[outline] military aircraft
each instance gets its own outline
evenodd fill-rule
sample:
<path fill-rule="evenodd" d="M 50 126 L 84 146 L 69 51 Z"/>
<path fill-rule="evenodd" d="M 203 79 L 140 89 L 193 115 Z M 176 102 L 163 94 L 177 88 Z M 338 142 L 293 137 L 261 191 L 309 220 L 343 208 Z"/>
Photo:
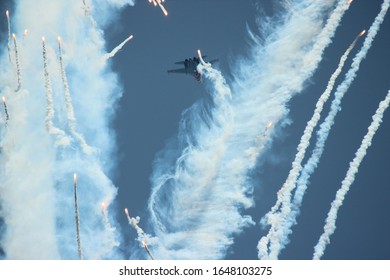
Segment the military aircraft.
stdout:
<path fill-rule="evenodd" d="M 192 57 L 194 58 L 189 58 L 184 60 L 184 61 L 175 62 L 175 64 L 184 65 L 184 68 L 174 69 L 166 71 L 169 73 L 178 73 L 189 74 L 193 76 L 196 80 L 200 82 L 201 80 L 201 74 L 197 71 L 197 67 L 200 63 L 200 59 L 197 57 Z M 208 61 L 208 63 L 213 63 L 219 60 L 217 59 L 213 59 L 215 60 Z M 208 56 L 203 56 L 203 58 L 204 58 Z"/>

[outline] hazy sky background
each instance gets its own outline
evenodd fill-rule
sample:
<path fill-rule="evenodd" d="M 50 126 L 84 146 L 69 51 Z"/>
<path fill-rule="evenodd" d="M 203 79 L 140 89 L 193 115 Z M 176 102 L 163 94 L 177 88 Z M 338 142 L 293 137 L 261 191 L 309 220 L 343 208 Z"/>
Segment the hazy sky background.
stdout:
<path fill-rule="evenodd" d="M 117 132 L 119 162 L 115 181 L 119 189 L 119 208 L 128 207 L 133 214 L 141 216 L 141 223 L 148 231 L 146 206 L 150 191 L 149 177 L 152 172 L 152 162 L 157 152 L 164 148 L 165 142 L 177 132 L 181 113 L 198 99 L 206 97 L 205 83 L 200 84 L 190 76 L 167 74 L 167 70 L 176 67 L 173 63 L 195 55 L 198 48 L 211 59 L 219 58 L 220 62 L 218 66 L 228 81 L 235 62 L 248 54 L 250 47 L 246 25 L 257 33 L 256 22 L 266 15 L 271 17 L 279 11 L 278 1 L 230 0 L 185 0 L 181 1 L 167 1 L 165 5 L 170 15 L 165 18 L 159 8 L 155 8 L 146 1 L 137 1 L 136 5 L 124 10 L 114 24 L 107 29 L 106 36 L 109 40 L 108 50 L 113 47 L 130 33 L 135 37 L 113 60 L 113 66 L 119 73 L 124 86 L 124 93 L 114 125 Z M 365 133 L 378 104 L 384 97 L 390 87 L 388 72 L 390 41 L 390 22 L 387 17 L 366 59 L 362 63 L 358 76 L 343 100 L 342 107 L 327 143 L 325 152 L 304 199 L 301 214 L 291 236 L 291 242 L 281 254 L 281 259 L 310 259 L 323 227 L 331 202 Z M 389 169 L 390 120 L 387 112 L 380 128 L 339 213 L 336 231 L 324 255 L 324 259 L 388 259 L 390 224 L 387 214 L 390 210 Z M 280 134 L 275 140 L 270 151 L 263 155 L 252 175 L 255 186 L 256 207 L 248 210 L 257 223 L 275 202 L 277 191 L 286 179 L 302 132 L 314 109 L 315 103 L 323 91 L 330 76 L 337 66 L 338 60 L 353 39 L 361 30 L 369 27 L 379 11 L 382 0 L 368 1 L 355 1 L 344 16 L 332 44 L 326 49 L 323 61 L 303 92 L 290 103 L 290 117 L 292 124 L 282 129 Z M 258 225 L 247 229 L 237 239 L 226 258 L 233 259 L 257 259 L 256 245 L 260 237 L 267 233 Z M 135 232 L 129 227 L 124 226 L 124 237 L 135 238 Z M 355 54 L 362 44 L 361 39 L 351 55 Z M 351 61 L 351 57 L 344 68 L 348 70 Z M 125 216 L 119 218 L 125 226 Z"/>
<path fill-rule="evenodd" d="M 125 245 L 122 249 L 125 257 L 129 257 L 131 248 L 138 245 L 134 229 L 129 226 L 123 211 L 126 206 L 132 216 L 141 216 L 140 226 L 148 233 L 153 234 L 148 219 L 147 204 L 151 189 L 150 177 L 156 154 L 164 148 L 168 140 L 176 136 L 182 113 L 196 101 L 207 98 L 209 83 L 205 80 L 200 84 L 190 75 L 168 74 L 167 70 L 177 68 L 174 62 L 195 56 L 198 48 L 210 59 L 219 58 L 219 63 L 214 67 L 219 68 L 228 82 L 232 80 L 232 71 L 238 61 L 248 56 L 252 47 L 247 31 L 247 27 L 260 36 L 256 21 L 275 16 L 280 10 L 277 0 L 166 0 L 164 5 L 169 13 L 168 17 L 146 0 L 137 0 L 135 6 L 123 9 L 105 29 L 108 52 L 132 33 L 135 37 L 111 61 L 113 69 L 119 74 L 120 81 L 123 85 L 123 95 L 118 104 L 116 117 L 112 125 L 116 134 L 111 136 L 117 143 L 118 160 L 112 179 L 119 190 L 116 207 Z M 390 15 L 387 16 L 366 58 L 362 63 L 357 77 L 343 99 L 342 110 L 337 117 L 318 168 L 311 178 L 311 182 L 304 199 L 297 225 L 292 228 L 291 241 L 280 255 L 280 259 L 311 259 L 314 247 L 323 231 L 324 222 L 331 203 L 363 138 L 379 103 L 385 96 L 390 88 L 389 70 L 390 30 Z M 276 193 L 285 181 L 295 156 L 297 146 L 305 126 L 312 114 L 317 100 L 337 66 L 340 57 L 359 32 L 364 29 L 368 29 L 380 9 L 382 0 L 355 0 L 345 15 L 315 74 L 306 84 L 305 89 L 289 103 L 291 125 L 274 128 L 280 132 L 275 136 L 270 150 L 262 154 L 255 169 L 250 174 L 255 188 L 254 197 L 256 206 L 246 211 L 257 224 L 245 229 L 243 233 L 236 237 L 234 245 L 229 249 L 226 259 L 257 259 L 257 242 L 269 231 L 261 228 L 258 222 L 276 202 Z M 390 211 L 390 158 L 390 113 L 386 112 L 381 126 L 377 133 L 338 215 L 337 228 L 325 252 L 323 259 L 390 259 L 390 221 L 387 216 Z M 0 26 L 2 46 L 7 39 L 5 15 Z M 343 74 L 349 69 L 351 59 L 360 48 L 364 40 L 360 40 L 346 63 Z M 0 0 L 0 11 L 12 10 L 11 0 Z M 329 100 L 323 114 L 328 112 Z"/>

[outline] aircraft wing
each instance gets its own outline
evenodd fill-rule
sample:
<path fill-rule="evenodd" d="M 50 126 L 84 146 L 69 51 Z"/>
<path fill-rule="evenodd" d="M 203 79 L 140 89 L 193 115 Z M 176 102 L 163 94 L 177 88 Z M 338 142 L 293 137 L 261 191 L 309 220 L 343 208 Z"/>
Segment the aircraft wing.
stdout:
<path fill-rule="evenodd" d="M 213 59 L 215 60 L 207 61 L 205 62 L 208 63 L 212 64 L 219 61 L 219 59 Z"/>
<path fill-rule="evenodd" d="M 185 63 L 185 61 L 179 61 L 177 62 L 173 63 L 175 64 L 184 65 Z M 206 55 L 205 55 L 201 57 L 203 57 L 204 58 L 208 56 Z"/>
<path fill-rule="evenodd" d="M 174 69 L 166 71 L 169 73 L 180 73 L 187 74 L 187 72 L 185 68 L 181 68 L 179 69 Z"/>

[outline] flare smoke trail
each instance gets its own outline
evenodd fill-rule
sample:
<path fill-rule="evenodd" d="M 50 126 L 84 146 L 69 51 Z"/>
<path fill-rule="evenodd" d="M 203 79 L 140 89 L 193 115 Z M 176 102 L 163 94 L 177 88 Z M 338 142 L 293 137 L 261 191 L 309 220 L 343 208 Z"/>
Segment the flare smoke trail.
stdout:
<path fill-rule="evenodd" d="M 109 244 L 111 244 L 111 247 L 117 247 L 120 245 L 119 242 L 112 237 L 114 234 L 116 229 L 115 228 L 110 222 L 110 219 L 107 212 L 108 206 L 105 202 L 102 202 L 101 205 L 101 212 L 104 226 L 104 230 L 108 233 L 105 237 L 103 241 Z"/>
<path fill-rule="evenodd" d="M 16 20 L 13 26 L 15 34 L 22 34 L 25 27 L 29 26 L 29 37 L 24 44 L 19 44 L 18 48 L 23 82 L 21 90 L 16 94 L 12 94 L 15 75 L 8 65 L 2 65 L 0 73 L 0 82 L 7 96 L 12 103 L 12 123 L 2 137 L 0 189 L 2 232 L 0 236 L 0 245 L 6 259 L 78 259 L 78 254 L 75 239 L 75 219 L 73 193 L 67 182 L 76 166 L 81 175 L 79 184 L 84 186 L 76 191 L 80 199 L 78 206 L 82 222 L 79 230 L 83 240 L 83 258 L 88 259 L 115 259 L 122 258 L 122 252 L 117 249 L 122 237 L 112 216 L 106 215 L 112 227 L 108 228 L 102 218 L 99 202 L 112 203 L 117 193 L 117 189 L 108 177 L 116 167 L 115 150 L 116 144 L 110 126 L 116 105 L 122 93 L 122 89 L 117 76 L 107 63 L 102 63 L 102 58 L 107 52 L 103 35 L 102 26 L 107 27 L 107 20 L 122 7 L 133 1 L 111 0 L 103 1 L 101 6 L 91 6 L 92 11 L 105 7 L 97 13 L 96 25 L 92 26 L 85 15 L 80 0 L 63 1 L 59 0 L 48 1 L 38 0 L 33 2 L 29 1 L 16 1 L 14 14 Z M 63 84 L 57 65 L 53 63 L 59 59 L 56 57 L 57 45 L 53 47 L 39 40 L 42 34 L 48 34 L 47 41 L 54 39 L 53 34 L 64 34 L 66 38 L 66 62 L 63 66 L 73 70 L 66 73 L 69 85 L 75 85 L 72 94 L 75 115 L 84 121 L 77 124 L 77 129 L 92 147 L 97 147 L 99 152 L 88 155 L 71 146 L 60 146 L 52 140 L 53 132 L 47 133 L 45 127 L 54 128 L 53 122 L 62 129 L 68 126 L 67 113 L 62 107 L 64 97 L 60 94 Z M 8 60 L 5 42 L 1 60 Z M 42 51 L 44 59 L 42 68 Z"/>
<path fill-rule="evenodd" d="M 142 243 L 143 241 L 148 243 L 149 244 L 154 243 L 158 240 L 154 237 L 149 236 L 151 235 L 145 233 L 138 225 L 139 221 L 140 223 L 140 219 L 141 218 L 137 217 L 136 218 L 130 217 L 127 207 L 125 210 L 125 212 L 126 216 L 130 225 L 135 229 L 138 235 L 137 240 Z"/>
<path fill-rule="evenodd" d="M 166 250 L 163 246 L 171 243 L 180 244 L 181 233 L 169 235 L 164 235 L 165 227 L 168 221 L 160 222 L 164 217 L 160 216 L 161 206 L 160 196 L 164 191 L 163 187 L 171 180 L 178 176 L 178 184 L 186 185 L 192 183 L 186 180 L 186 176 L 194 176 L 190 173 L 195 169 L 206 177 L 192 178 L 194 186 L 198 185 L 199 189 L 194 191 L 200 193 L 202 197 L 188 196 L 184 193 L 175 198 L 173 203 L 180 207 L 184 206 L 184 208 L 176 211 L 185 211 L 185 216 L 175 217 L 175 220 L 169 219 L 169 223 L 175 223 L 180 224 L 186 228 L 189 221 L 201 216 L 202 206 L 210 208 L 211 207 L 218 209 L 223 208 L 221 201 L 214 203 L 207 199 L 203 199 L 203 196 L 212 196 L 212 190 L 207 191 L 207 187 L 208 180 L 218 175 L 218 165 L 206 164 L 206 159 L 218 162 L 223 154 L 224 150 L 224 143 L 230 132 L 228 128 L 232 121 L 232 115 L 228 103 L 231 97 L 231 92 L 220 72 L 207 65 L 199 64 L 198 71 L 204 76 L 212 81 L 215 91 L 212 96 L 213 102 L 218 108 L 218 112 L 215 112 L 214 121 L 210 125 L 211 130 L 209 135 L 207 132 L 207 128 L 201 119 L 187 124 L 183 122 L 183 126 L 197 124 L 204 124 L 198 128 L 204 131 L 207 141 L 204 141 L 196 136 L 192 139 L 188 139 L 191 143 L 182 156 L 178 161 L 178 165 L 176 170 L 176 174 L 170 175 L 173 177 L 164 176 L 157 179 L 161 181 L 153 188 L 149 203 L 149 209 L 151 210 L 152 220 L 159 227 L 155 229 L 157 231 L 159 239 L 163 238 L 155 251 L 159 250 L 158 255 L 160 256 Z M 205 233 L 196 228 L 192 233 L 195 242 L 202 247 L 197 249 L 207 251 L 208 241 L 206 244 Z M 195 144 L 203 141 L 201 149 L 196 150 Z M 186 208 L 188 205 L 193 208 L 190 214 Z M 202 167 L 198 165 L 197 160 L 203 161 Z M 218 149 L 210 153 L 208 152 L 217 146 Z M 188 154 L 194 157 L 186 158 Z M 211 133 L 217 131 L 216 136 Z M 184 258 L 190 258 L 189 255 Z M 197 117 L 196 114 L 192 117 Z M 174 254 L 174 251 L 169 254 Z"/>
<path fill-rule="evenodd" d="M 142 242 L 144 247 L 148 254 L 151 259 L 154 260 L 155 259 L 151 252 L 150 251 L 147 244 L 144 242 Z"/>
<path fill-rule="evenodd" d="M 83 6 L 84 14 L 88 19 L 93 27 L 96 28 L 97 26 L 96 22 L 92 16 L 91 13 L 91 7 L 88 5 L 87 5 L 85 0 L 83 0 Z"/>
<path fill-rule="evenodd" d="M 326 141 L 335 119 L 337 113 L 340 109 L 341 100 L 356 76 L 361 62 L 366 57 L 368 50 L 369 50 L 374 39 L 380 28 L 380 26 L 384 19 L 390 4 L 390 0 L 385 0 L 382 5 L 379 13 L 368 31 L 362 47 L 353 60 L 351 67 L 347 73 L 345 79 L 338 87 L 336 91 L 334 100 L 332 102 L 330 112 L 320 127 L 319 131 L 317 132 L 318 138 L 311 156 L 303 168 L 297 182 L 297 189 L 294 196 L 294 204 L 299 205 L 304 193 L 308 186 L 310 177 L 315 170 L 317 166 L 324 149 Z"/>
<path fill-rule="evenodd" d="M 127 208 L 125 208 L 125 213 L 128 220 L 128 222 L 136 231 L 138 236 L 137 239 L 140 243 L 142 247 L 146 250 L 149 256 L 154 260 L 154 258 L 149 249 L 147 245 L 148 244 L 156 244 L 156 243 L 158 239 L 147 234 L 138 226 L 139 221 L 140 223 L 140 219 L 138 216 L 135 218 L 130 217 L 129 213 Z"/>
<path fill-rule="evenodd" d="M 47 131 L 51 134 L 55 135 L 56 139 L 56 145 L 63 146 L 68 146 L 70 143 L 70 139 L 66 136 L 65 132 L 58 128 L 54 126 L 53 122 L 54 116 L 53 97 L 52 92 L 52 88 L 49 75 L 48 68 L 47 56 L 46 52 L 45 39 L 43 36 L 42 39 L 43 59 L 44 65 L 44 76 L 45 80 L 46 100 L 47 104 L 46 113 L 45 123 Z"/>
<path fill-rule="evenodd" d="M 322 154 L 327 136 L 328 135 L 337 113 L 339 111 L 341 100 L 347 90 L 355 77 L 359 67 L 360 63 L 367 53 L 375 36 L 377 33 L 387 11 L 389 5 L 389 1 L 385 1 L 382 6 L 381 10 L 368 32 L 368 34 L 359 53 L 354 58 L 351 68 L 346 75 L 346 78 L 338 88 L 335 94 L 335 100 L 332 102 L 331 111 L 322 125 L 318 133 L 319 137 L 312 155 L 303 168 L 297 183 L 297 189 L 294 198 L 294 206 L 298 208 L 303 198 L 303 195 L 307 187 L 310 176 L 314 171 Z M 280 232 L 271 227 L 269 235 L 259 241 L 258 247 L 259 251 L 259 258 L 276 258 L 282 248 L 279 240 L 286 237 L 291 229 L 288 225 L 286 228 L 280 228 Z M 285 194 L 282 192 L 278 192 L 278 201 L 272 208 L 270 213 L 274 213 L 274 215 L 266 216 L 262 223 L 275 224 L 281 226 L 286 222 L 286 214 L 275 213 L 279 208 L 282 202 L 285 201 L 285 205 L 284 212 L 288 214 L 291 210 L 290 200 L 291 198 L 291 190 Z M 267 245 L 270 241 L 271 236 L 273 236 L 275 244 L 271 244 L 272 248 L 268 249 Z M 297 172 L 299 172 L 301 167 L 297 166 Z M 271 250 L 270 255 L 268 256 L 268 250 Z M 363 31 L 359 36 L 364 35 Z M 283 199 L 282 195 L 285 195 Z"/>
<path fill-rule="evenodd" d="M 67 78 L 63 61 L 62 52 L 61 41 L 61 37 L 58 37 L 58 45 L 59 57 L 61 77 L 62 79 L 64 90 L 66 110 L 67 110 L 67 116 L 69 124 L 69 126 L 72 136 L 79 142 L 80 146 L 85 154 L 90 155 L 93 151 L 93 150 L 86 142 L 83 136 L 77 131 L 76 126 L 76 120 L 70 92 L 70 90 Z"/>
<path fill-rule="evenodd" d="M 228 99 L 226 94 L 220 94 L 215 80 L 211 79 L 213 88 L 211 106 L 205 100 L 195 104 L 183 114 L 177 141 L 172 140 L 165 151 L 161 152 L 154 164 L 153 187 L 149 203 L 149 208 L 155 232 L 160 241 L 154 253 L 160 259 L 209 259 L 222 258 L 233 241 L 234 236 L 238 234 L 246 227 L 254 224 L 250 216 L 241 214 L 243 209 L 253 206 L 253 185 L 247 180 L 248 172 L 254 167 L 261 152 L 258 139 L 264 133 L 264 129 L 270 121 L 278 123 L 287 113 L 286 104 L 293 95 L 301 91 L 304 83 L 312 74 L 321 59 L 324 48 L 328 45 L 343 14 L 349 5 L 342 1 L 331 13 L 325 25 L 319 19 L 327 18 L 336 1 L 297 1 L 288 5 L 281 21 L 277 19 L 278 25 L 270 20 L 260 28 L 266 37 L 263 42 L 250 32 L 254 41 L 251 57 L 237 67 L 236 77 L 231 86 L 232 98 Z M 270 129 L 266 134 L 273 135 Z M 205 66 L 199 65 L 198 70 Z M 205 73 L 210 69 L 206 66 Z"/>
<path fill-rule="evenodd" d="M 367 133 L 364 137 L 360 146 L 355 155 L 354 159 L 350 163 L 349 168 L 339 190 L 337 191 L 335 199 L 333 201 L 324 226 L 324 231 L 314 249 L 313 259 L 317 260 L 322 257 L 327 246 L 330 242 L 330 237 L 334 232 L 336 228 L 336 222 L 338 211 L 342 205 L 346 195 L 354 181 L 360 165 L 366 154 L 369 147 L 371 146 L 372 140 L 382 121 L 384 113 L 388 107 L 390 102 L 390 90 L 385 99 L 381 101 L 377 110 L 373 117 Z"/>
<path fill-rule="evenodd" d="M 336 29 L 345 13 L 349 8 L 352 2 L 353 1 L 346 1 L 342 0 L 338 2 L 336 7 L 328 19 L 326 24 L 316 39 L 313 48 L 304 58 L 306 66 L 302 70 L 301 75 L 311 75 L 317 67 L 317 66 L 321 59 L 324 51 L 325 47 L 331 43 L 331 40 L 334 35 Z"/>
<path fill-rule="evenodd" d="M 103 202 L 102 201 L 101 208 L 102 215 L 104 222 L 106 226 L 108 222 L 109 224 L 109 222 L 106 211 L 107 209 L 107 207 L 105 203 Z"/>
<path fill-rule="evenodd" d="M 337 68 L 329 80 L 326 88 L 318 100 L 312 117 L 308 122 L 301 137 L 291 169 L 285 182 L 282 187 L 278 192 L 277 197 L 277 202 L 262 220 L 262 224 L 271 226 L 267 235 L 261 238 L 258 245 L 258 253 L 259 259 L 269 258 L 274 259 L 278 258 L 279 253 L 286 245 L 288 241 L 288 235 L 291 231 L 291 227 L 295 222 L 296 215 L 299 214 L 292 208 L 291 201 L 291 196 L 292 192 L 295 188 L 297 179 L 302 168 L 302 162 L 305 156 L 306 151 L 309 145 L 313 130 L 319 122 L 324 105 L 329 98 L 335 83 L 343 68 L 348 56 L 354 47 L 357 41 L 365 32 L 361 32 L 354 40 L 342 56 L 340 60 Z M 294 208 L 299 207 L 300 205 L 294 205 Z"/>
<path fill-rule="evenodd" d="M 7 21 L 8 31 L 8 42 L 7 47 L 8 49 L 9 61 L 12 62 L 11 55 L 11 42 L 10 44 L 11 38 L 11 34 L 10 17 L 8 9 L 6 12 Z"/>
<path fill-rule="evenodd" d="M 74 204 L 75 214 L 76 232 L 76 236 L 77 244 L 79 259 L 82 260 L 83 258 L 81 242 L 80 234 L 80 230 L 79 211 L 78 207 L 77 190 L 77 176 L 78 175 L 74 174 Z"/>
<path fill-rule="evenodd" d="M 21 89 L 21 72 L 20 68 L 19 57 L 17 45 L 16 35 L 14 33 L 13 35 L 14 48 L 15 56 L 15 60 L 17 76 L 17 89 L 14 91 L 17 92 Z"/>
<path fill-rule="evenodd" d="M 6 101 L 6 99 L 4 95 L 2 99 L 3 100 L 3 104 L 6 118 L 5 120 L 5 124 L 6 126 L 8 125 L 9 117 L 7 106 Z"/>
<path fill-rule="evenodd" d="M 127 38 L 121 43 L 110 52 L 111 53 L 106 54 L 105 58 L 106 60 L 112 58 L 122 49 L 125 44 L 133 38 L 133 35 L 131 35 Z"/>

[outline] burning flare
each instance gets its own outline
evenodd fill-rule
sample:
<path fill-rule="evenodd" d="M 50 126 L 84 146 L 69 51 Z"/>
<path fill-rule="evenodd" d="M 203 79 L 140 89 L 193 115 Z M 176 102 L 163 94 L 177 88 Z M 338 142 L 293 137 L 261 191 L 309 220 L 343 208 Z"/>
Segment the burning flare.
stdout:
<path fill-rule="evenodd" d="M 164 6 L 160 3 L 164 3 L 166 1 L 162 0 L 149 0 L 149 3 L 153 3 L 155 7 L 156 6 L 158 5 L 160 7 L 166 17 L 168 14 L 168 13 Z"/>
<path fill-rule="evenodd" d="M 210 63 L 206 63 L 203 59 L 200 49 L 198 49 L 198 52 L 197 50 L 199 58 L 203 66 L 205 66 L 209 67 L 212 65 Z"/>
<path fill-rule="evenodd" d="M 101 204 L 101 209 L 102 215 L 104 218 L 105 220 L 106 218 L 106 205 L 103 201 Z"/>
<path fill-rule="evenodd" d="M 147 245 L 143 240 L 142 242 L 143 246 L 152 260 L 154 260 L 155 259 L 151 252 L 150 251 Z"/>
<path fill-rule="evenodd" d="M 77 175 L 78 174 L 74 173 L 74 185 L 76 188 L 77 184 Z"/>

